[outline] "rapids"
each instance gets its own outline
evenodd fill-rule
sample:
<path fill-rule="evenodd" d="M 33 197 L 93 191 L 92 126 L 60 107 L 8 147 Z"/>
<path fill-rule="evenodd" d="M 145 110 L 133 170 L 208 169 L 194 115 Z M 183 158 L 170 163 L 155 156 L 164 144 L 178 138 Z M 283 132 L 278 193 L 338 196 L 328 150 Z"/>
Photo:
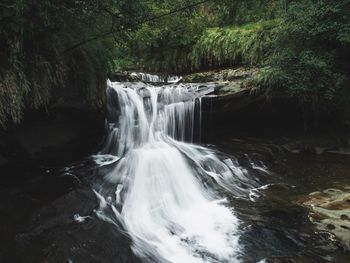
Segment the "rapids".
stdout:
<path fill-rule="evenodd" d="M 235 178 L 242 177 L 244 172 L 229 159 L 221 160 L 213 150 L 192 143 L 200 136 L 200 110 L 202 96 L 213 91 L 212 88 L 181 84 L 157 86 L 112 82 L 108 81 L 108 120 L 109 134 L 104 147 L 96 159 L 100 165 L 111 163 L 111 158 L 104 158 L 112 155 L 113 169 L 106 172 L 101 180 L 97 180 L 94 189 L 100 204 L 97 213 L 100 218 L 110 222 L 132 238 L 132 251 L 145 262 L 238 262 L 240 253 L 238 221 L 233 210 L 226 205 L 226 200 L 218 190 L 223 189 L 239 194 L 240 190 L 235 184 Z"/>
<path fill-rule="evenodd" d="M 140 72 L 132 72 L 130 75 L 137 78 L 138 79 L 143 82 L 150 83 L 176 83 L 181 81 L 183 77 L 174 75 L 163 76 L 159 75 L 151 74 Z"/>

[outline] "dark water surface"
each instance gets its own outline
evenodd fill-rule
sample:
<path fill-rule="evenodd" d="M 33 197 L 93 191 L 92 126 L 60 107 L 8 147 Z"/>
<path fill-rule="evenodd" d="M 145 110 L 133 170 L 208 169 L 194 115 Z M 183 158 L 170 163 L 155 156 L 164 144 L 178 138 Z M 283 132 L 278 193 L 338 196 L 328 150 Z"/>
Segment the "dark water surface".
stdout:
<path fill-rule="evenodd" d="M 232 200 L 233 206 L 239 211 L 239 215 L 244 223 L 241 241 L 245 246 L 246 256 L 243 262 L 258 262 L 261 258 L 270 259 L 262 262 L 299 262 L 350 262 L 350 252 L 345 250 L 339 243 L 335 242 L 331 235 L 318 231 L 310 221 L 308 217 L 308 210 L 296 203 L 299 198 L 312 192 L 324 190 L 328 188 L 335 188 L 342 189 L 350 184 L 349 170 L 350 164 L 348 155 L 344 155 L 325 153 L 320 155 L 308 152 L 290 153 L 285 151 L 285 143 L 296 141 L 295 137 L 289 138 L 278 136 L 257 136 L 253 137 L 238 135 L 229 135 L 221 135 L 217 134 L 212 141 L 223 151 L 241 157 L 243 168 L 245 158 L 263 161 L 270 173 L 266 178 L 267 187 L 258 191 L 258 197 L 253 202 L 245 200 Z"/>
<path fill-rule="evenodd" d="M 284 151 L 278 138 L 256 137 L 247 137 L 226 132 L 213 135 L 203 134 L 205 145 L 216 148 L 233 156 L 240 166 L 248 170 L 251 180 L 255 180 L 259 190 L 251 192 L 250 198 L 238 198 L 226 193 L 232 206 L 241 222 L 241 230 L 240 243 L 243 247 L 242 262 L 350 262 L 350 252 L 346 251 L 328 234 L 317 231 L 308 218 L 308 210 L 296 204 L 297 197 L 328 188 L 350 185 L 350 166 L 349 157 L 336 154 L 288 153 Z M 1 169 L 2 180 L 0 186 L 0 262 L 72 262 L 76 263 L 97 262 L 141 262 L 130 250 L 130 240 L 127 235 L 120 232 L 115 226 L 97 218 L 93 210 L 99 206 L 90 184 L 91 178 L 104 171 L 97 171 L 92 160 L 86 159 L 85 161 L 63 165 L 46 165 L 41 162 L 28 164 L 7 165 Z"/>

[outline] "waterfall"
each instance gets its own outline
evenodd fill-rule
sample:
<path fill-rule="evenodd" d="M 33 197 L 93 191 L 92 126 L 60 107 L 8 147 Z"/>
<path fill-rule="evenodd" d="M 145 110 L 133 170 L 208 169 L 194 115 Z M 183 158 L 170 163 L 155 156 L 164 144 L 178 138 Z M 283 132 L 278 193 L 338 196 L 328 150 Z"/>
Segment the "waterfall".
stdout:
<path fill-rule="evenodd" d="M 200 128 L 200 102 L 202 96 L 213 91 L 212 88 L 186 84 L 157 86 L 124 83 L 108 82 L 108 122 L 109 132 L 106 143 L 99 156 L 99 164 L 108 166 L 101 179 L 96 181 L 94 189 L 100 204 L 96 212 L 99 217 L 113 224 L 131 238 L 133 252 L 145 262 L 174 262 L 178 263 L 205 262 L 238 262 L 240 251 L 238 226 L 239 221 L 223 196 L 222 192 L 227 191 L 239 194 L 240 189 L 236 185 L 237 178 L 242 178 L 244 172 L 230 159 L 221 160 L 213 150 L 192 143 Z"/>
<path fill-rule="evenodd" d="M 152 74 L 145 73 L 141 72 L 132 72 L 130 75 L 135 77 L 144 82 L 151 83 L 176 83 L 182 80 L 182 77 L 180 76 L 173 75 L 163 76 Z"/>

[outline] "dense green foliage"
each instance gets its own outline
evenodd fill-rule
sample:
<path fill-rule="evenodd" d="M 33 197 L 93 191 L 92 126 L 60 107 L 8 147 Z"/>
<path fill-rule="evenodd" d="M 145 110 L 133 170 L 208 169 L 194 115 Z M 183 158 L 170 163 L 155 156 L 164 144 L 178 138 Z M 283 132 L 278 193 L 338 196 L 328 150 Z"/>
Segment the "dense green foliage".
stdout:
<path fill-rule="evenodd" d="M 207 29 L 205 33 L 201 37 L 194 46 L 189 56 L 194 69 L 198 69 L 227 66 L 233 66 L 241 64 L 252 65 L 256 65 L 263 61 L 270 47 L 275 33 L 276 21 L 271 20 L 247 24 L 241 26 L 219 27 Z"/>
<path fill-rule="evenodd" d="M 183 10 L 175 15 L 165 16 L 160 19 L 146 23 L 136 32 L 130 35 L 129 41 L 119 47 L 127 55 L 120 58 L 120 62 L 130 61 L 131 66 L 151 71 L 184 72 L 199 70 L 205 68 L 230 66 L 242 63 L 254 64 L 259 63 L 265 55 L 274 33 L 274 29 L 277 25 L 279 14 L 283 8 L 284 1 L 278 0 L 231 0 L 217 1 L 213 0 Z M 155 15 L 163 14 L 168 12 L 199 1 L 188 1 L 180 0 L 174 1 L 164 0 L 157 3 L 157 8 L 151 8 Z M 126 66 L 122 62 L 120 66 Z"/>
<path fill-rule="evenodd" d="M 196 71 L 210 68 L 231 67 L 240 65 L 257 66 L 262 68 L 254 83 L 265 89 L 270 98 L 275 94 L 293 97 L 299 101 L 306 113 L 328 113 L 336 111 L 346 113 L 350 105 L 349 83 L 350 73 L 350 0 L 331 1 L 327 0 L 249 0 L 245 1 L 231 0 L 222 1 L 209 1 L 189 13 L 179 15 L 174 19 L 170 17 L 164 17 L 161 21 L 145 24 L 136 34 L 132 35 L 128 53 L 133 60 L 139 62 L 138 66 L 153 71 L 180 72 Z M 136 43 L 137 48 L 131 43 Z"/>
<path fill-rule="evenodd" d="M 202 1 L 198 0 L 114 0 L 44 1 L 2 0 L 0 4 L 0 124 L 4 125 L 6 120 L 19 121 L 26 107 L 39 108 L 57 99 L 68 100 L 70 95 L 81 96 L 84 101 L 97 106 L 102 103 L 106 75 L 116 67 L 120 69 L 134 68 L 157 72 L 180 73 L 220 67 L 234 67 L 239 65 L 256 66 L 263 68 L 254 83 L 264 89 L 269 96 L 277 93 L 296 98 L 307 111 L 322 112 L 338 110 L 346 113 L 350 103 L 349 85 L 350 59 L 350 0 L 217 0 Z"/>
<path fill-rule="evenodd" d="M 121 63 L 125 60 L 131 61 L 132 66 L 158 72 L 163 71 L 173 72 L 180 71 L 191 70 L 189 62 L 189 54 L 197 41 L 208 25 L 208 21 L 203 12 L 200 12 L 197 6 L 193 7 L 184 8 L 183 11 L 172 14 L 172 12 L 188 6 L 192 1 L 177 0 L 173 1 L 166 0 L 162 1 L 151 2 L 149 7 L 152 12 L 151 17 L 160 17 L 159 19 L 153 20 L 142 24 L 139 30 L 134 33 L 130 34 L 130 37 L 126 43 L 121 43 L 119 48 L 123 54 L 127 54 L 127 57 L 123 56 L 118 62 Z"/>
<path fill-rule="evenodd" d="M 242 1 L 238 0 L 222 0 L 213 2 L 210 7 L 210 12 L 214 14 L 213 21 L 216 25 L 220 27 L 230 25 L 243 25 L 249 23 L 253 23 L 258 22 L 264 20 L 269 20 L 278 18 L 285 9 L 287 0 L 246 0 Z"/>
<path fill-rule="evenodd" d="M 141 16 L 145 11 L 141 1 L 127 1 L 108 0 L 92 1 L 87 0 L 75 1 L 28 1 L 18 0 L 14 1 L 2 0 L 0 4 L 0 47 L 0 125 L 4 125 L 7 119 L 17 122 L 21 119 L 24 108 L 36 108 L 47 105 L 53 99 L 69 100 L 69 94 L 74 93 L 81 97 L 82 101 L 98 106 L 101 102 L 106 75 L 113 67 L 113 60 L 115 56 L 115 36 L 122 37 L 122 33 L 134 28 L 135 19 L 131 19 L 130 13 Z"/>
<path fill-rule="evenodd" d="M 306 106 L 309 111 L 318 112 L 328 112 L 336 110 L 346 111 L 350 104 L 350 84 L 349 80 L 350 74 L 350 0 L 332 1 L 325 1 L 305 0 L 290 3 L 288 10 L 284 16 L 279 30 L 273 45 L 274 49 L 274 53 L 270 56 L 267 64 L 270 66 L 269 73 L 267 80 L 270 88 L 287 91 L 291 95 L 296 97 Z"/>

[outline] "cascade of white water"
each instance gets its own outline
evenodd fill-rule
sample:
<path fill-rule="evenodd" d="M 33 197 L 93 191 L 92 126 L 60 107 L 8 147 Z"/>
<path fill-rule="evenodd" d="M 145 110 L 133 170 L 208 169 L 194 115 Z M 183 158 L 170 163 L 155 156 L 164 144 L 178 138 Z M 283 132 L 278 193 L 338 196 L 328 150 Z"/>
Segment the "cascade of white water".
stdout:
<path fill-rule="evenodd" d="M 173 262 L 180 263 L 203 262 L 237 262 L 240 250 L 239 245 L 238 220 L 223 198 L 211 187 L 213 184 L 229 190 L 234 183 L 234 177 L 242 177 L 242 171 L 229 160 L 221 161 L 211 149 L 189 143 L 193 138 L 195 133 L 194 128 L 198 126 L 199 110 L 196 106 L 200 101 L 200 97 L 213 90 L 193 85 L 178 85 L 158 87 L 152 86 L 141 87 L 136 85 L 127 87 L 124 83 L 108 83 L 108 87 L 117 98 L 112 109 L 118 108 L 118 116 L 110 126 L 110 132 L 103 153 L 115 155 L 118 160 L 111 171 L 106 174 L 101 182 L 95 186 L 96 194 L 101 203 L 97 213 L 101 218 L 118 226 L 131 237 L 133 252 L 146 262 Z"/>
<path fill-rule="evenodd" d="M 135 72 L 131 73 L 131 76 L 137 77 L 140 80 L 145 82 L 154 83 L 176 83 L 182 80 L 182 78 L 183 77 L 174 75 L 164 76 L 157 75 L 144 73 L 140 72 Z"/>

